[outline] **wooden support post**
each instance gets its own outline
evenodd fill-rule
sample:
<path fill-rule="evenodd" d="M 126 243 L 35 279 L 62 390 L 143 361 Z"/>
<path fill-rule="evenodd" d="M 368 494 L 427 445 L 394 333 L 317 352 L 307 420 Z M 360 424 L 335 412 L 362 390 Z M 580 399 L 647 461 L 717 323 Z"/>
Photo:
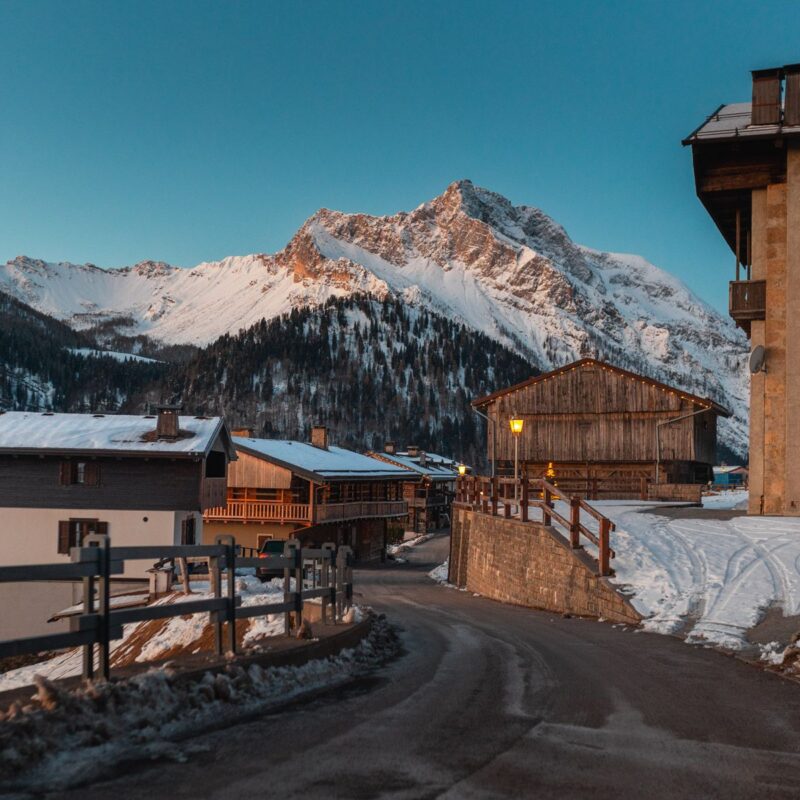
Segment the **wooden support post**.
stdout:
<path fill-rule="evenodd" d="M 604 576 L 610 574 L 610 519 L 603 517 L 600 522 L 599 541 L 599 558 L 598 563 L 599 571 L 599 575 Z"/>
<path fill-rule="evenodd" d="M 217 655 L 221 656 L 224 652 L 223 630 L 224 620 L 223 614 L 219 611 L 214 611 L 211 615 L 214 631 L 214 639 L 215 651 Z M 219 599 L 222 597 L 220 560 L 217 555 L 209 560 L 211 584 L 214 598 Z"/>
<path fill-rule="evenodd" d="M 492 516 L 496 516 L 498 508 L 498 494 L 499 480 L 496 476 L 491 479 L 491 512 Z"/>
<path fill-rule="evenodd" d="M 100 551 L 98 555 L 97 585 L 98 593 L 98 626 L 96 632 L 96 638 L 98 646 L 98 671 L 104 680 L 108 680 L 110 673 L 110 546 L 109 537 L 105 534 L 93 534 L 85 538 L 84 545 L 91 547 L 97 547 Z"/>
<path fill-rule="evenodd" d="M 335 558 L 335 543 L 326 543 L 321 547 L 328 554 L 321 560 L 321 588 L 330 589 L 331 585 L 331 573 Z M 331 602 L 331 598 L 328 594 L 322 597 L 321 610 L 321 619 L 324 625 L 328 620 L 328 608 Z M 334 610 L 334 623 L 335 621 L 335 608 Z"/>
<path fill-rule="evenodd" d="M 526 474 L 522 479 L 521 496 L 520 518 L 523 522 L 527 522 L 529 518 L 529 480 Z"/>
<path fill-rule="evenodd" d="M 598 498 L 598 479 L 595 477 L 593 477 L 591 482 L 592 484 L 592 489 L 590 499 L 597 500 Z"/>
<path fill-rule="evenodd" d="M 284 602 L 288 603 L 291 599 L 291 584 L 292 568 L 287 565 L 284 569 Z M 300 543 L 295 538 L 285 541 L 283 554 L 284 558 L 295 560 L 295 553 Z M 287 610 L 284 614 L 284 625 L 285 635 L 289 636 L 291 631 L 291 611 Z"/>
<path fill-rule="evenodd" d="M 94 614 L 94 603 L 95 581 L 94 575 L 83 578 L 83 614 Z M 92 679 L 94 676 L 94 643 L 83 645 L 83 667 L 82 674 L 84 679 Z"/>
<path fill-rule="evenodd" d="M 543 496 L 544 504 L 542 510 L 542 514 L 543 524 L 548 526 L 552 524 L 552 518 L 550 514 L 551 493 L 549 488 L 545 485 L 543 488 Z"/>
<path fill-rule="evenodd" d="M 640 480 L 640 499 L 644 500 L 648 500 L 648 493 L 647 486 L 648 486 L 646 477 L 642 477 Z"/>
<path fill-rule="evenodd" d="M 570 544 L 573 549 L 578 549 L 580 546 L 580 498 L 576 496 L 572 496 L 570 500 Z"/>
<path fill-rule="evenodd" d="M 511 503 L 504 499 L 503 506 L 503 516 L 507 519 L 511 517 Z"/>

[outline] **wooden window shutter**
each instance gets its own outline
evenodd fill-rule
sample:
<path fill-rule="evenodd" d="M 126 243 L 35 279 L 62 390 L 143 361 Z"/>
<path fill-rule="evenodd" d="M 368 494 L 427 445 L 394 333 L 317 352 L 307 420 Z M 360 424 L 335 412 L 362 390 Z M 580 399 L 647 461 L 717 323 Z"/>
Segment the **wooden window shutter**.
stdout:
<path fill-rule="evenodd" d="M 70 549 L 70 521 L 59 521 L 58 526 L 58 554 L 68 554 Z"/>
<path fill-rule="evenodd" d="M 85 466 L 85 484 L 88 485 L 95 486 L 100 484 L 100 465 L 96 462 L 87 462 Z"/>
<path fill-rule="evenodd" d="M 72 463 L 64 460 L 60 465 L 59 481 L 60 485 L 69 485 L 72 483 L 73 469 Z"/>

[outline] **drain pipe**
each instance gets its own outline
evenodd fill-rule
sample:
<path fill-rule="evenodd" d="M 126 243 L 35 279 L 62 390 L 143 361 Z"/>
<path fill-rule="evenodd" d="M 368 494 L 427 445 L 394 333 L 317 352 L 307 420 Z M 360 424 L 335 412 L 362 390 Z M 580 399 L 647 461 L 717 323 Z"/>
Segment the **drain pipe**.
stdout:
<path fill-rule="evenodd" d="M 473 411 L 489 423 L 494 426 L 492 433 L 492 446 L 491 469 L 491 478 L 495 477 L 496 446 L 496 431 L 497 421 L 491 418 L 477 408 L 473 407 Z"/>
<path fill-rule="evenodd" d="M 660 427 L 674 423 L 706 412 L 712 409 L 711 407 L 707 407 L 675 418 L 673 418 L 656 423 L 656 484 L 659 484 L 659 477 L 661 457 L 660 438 Z"/>

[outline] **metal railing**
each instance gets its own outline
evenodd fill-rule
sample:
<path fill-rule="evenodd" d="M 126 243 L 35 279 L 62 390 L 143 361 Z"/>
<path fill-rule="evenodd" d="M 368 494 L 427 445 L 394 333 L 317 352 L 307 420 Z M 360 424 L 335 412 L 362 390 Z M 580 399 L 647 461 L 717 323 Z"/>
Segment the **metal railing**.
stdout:
<path fill-rule="evenodd" d="M 616 556 L 610 545 L 610 532 L 616 529 L 614 523 L 578 495 L 569 495 L 544 479 L 521 478 L 516 481 L 512 478 L 465 476 L 457 479 L 455 503 L 481 513 L 508 518 L 517 518 L 524 522 L 530 522 L 530 509 L 540 510 L 543 525 L 562 528 L 572 549 L 582 549 L 581 536 L 597 547 L 596 571 L 599 576 L 611 575 L 610 560 Z M 559 500 L 568 505 L 568 517 L 556 511 L 554 500 Z M 597 531 L 590 529 L 581 516 L 582 512 L 597 522 Z"/>
<path fill-rule="evenodd" d="M 70 619 L 71 631 L 0 641 L 0 658 L 83 646 L 83 676 L 90 679 L 98 672 L 107 680 L 110 672 L 110 642 L 122 638 L 125 624 L 207 612 L 214 627 L 215 653 L 236 652 L 235 620 L 284 613 L 284 634 L 290 634 L 292 612 L 296 617 L 296 627 L 302 625 L 304 601 L 321 598 L 321 619 L 327 623 L 329 609 L 335 624 L 352 604 L 352 553 L 350 547 L 325 544 L 318 548 L 301 548 L 298 540 L 287 540 L 282 556 L 273 556 L 266 560 L 255 557 L 240 557 L 233 536 L 218 535 L 214 545 L 150 546 L 112 547 L 108 535 L 87 536 L 83 546 L 71 548 L 71 563 L 25 565 L 0 567 L 0 583 L 52 581 L 83 582 L 83 611 Z M 122 574 L 125 560 L 167 561 L 167 559 L 208 558 L 213 597 L 165 605 L 115 609 L 111 607 L 110 576 Z M 236 592 L 235 570 L 246 566 L 283 570 L 284 591 L 282 602 L 243 606 Z M 309 567 L 313 576 L 312 586 L 306 587 L 304 576 Z M 227 579 L 223 595 L 223 572 Z M 98 665 L 95 670 L 95 647 Z"/>

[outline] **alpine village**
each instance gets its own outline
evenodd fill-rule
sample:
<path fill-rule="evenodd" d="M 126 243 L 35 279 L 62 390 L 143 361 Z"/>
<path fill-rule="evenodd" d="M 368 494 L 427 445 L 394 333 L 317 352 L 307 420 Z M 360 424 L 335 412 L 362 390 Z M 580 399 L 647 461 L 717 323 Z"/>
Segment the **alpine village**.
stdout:
<path fill-rule="evenodd" d="M 116 268 L 18 255 L 0 266 L 0 792 L 5 797 L 518 798 L 790 798 L 800 792 L 800 64 L 723 75 L 739 96 L 713 107 L 701 91 L 672 146 L 686 169 L 670 200 L 727 260 L 728 315 L 717 310 L 680 279 L 640 257 L 583 247 L 546 213 L 465 179 L 454 180 L 411 210 L 382 215 L 319 209 L 304 221 L 282 249 L 179 267 L 155 260 Z M 228 37 L 232 8 L 210 14 Z"/>

